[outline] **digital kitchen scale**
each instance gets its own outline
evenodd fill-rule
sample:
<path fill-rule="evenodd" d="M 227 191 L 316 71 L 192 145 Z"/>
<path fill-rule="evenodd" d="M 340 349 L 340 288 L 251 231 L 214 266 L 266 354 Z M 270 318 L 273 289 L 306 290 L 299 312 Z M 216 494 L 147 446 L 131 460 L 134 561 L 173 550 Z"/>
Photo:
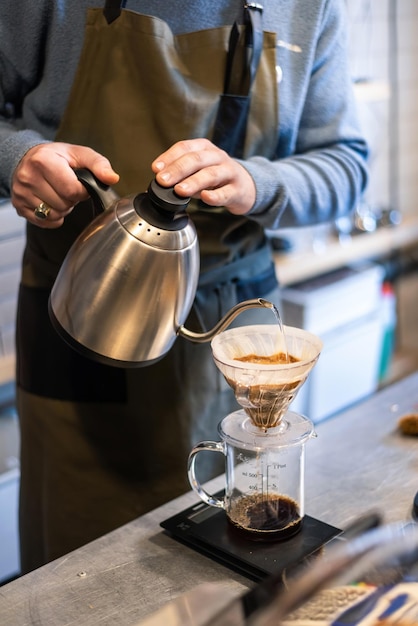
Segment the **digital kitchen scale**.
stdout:
<path fill-rule="evenodd" d="M 160 524 L 173 538 L 218 562 L 251 579 L 258 582 L 270 575 L 283 572 L 302 563 L 307 557 L 312 556 L 326 543 L 343 532 L 341 530 L 305 514 L 301 530 L 296 535 L 280 541 L 272 542 L 253 541 L 245 538 L 232 528 L 223 510 L 200 502 L 165 520 Z M 215 495 L 222 498 L 223 491 Z"/>

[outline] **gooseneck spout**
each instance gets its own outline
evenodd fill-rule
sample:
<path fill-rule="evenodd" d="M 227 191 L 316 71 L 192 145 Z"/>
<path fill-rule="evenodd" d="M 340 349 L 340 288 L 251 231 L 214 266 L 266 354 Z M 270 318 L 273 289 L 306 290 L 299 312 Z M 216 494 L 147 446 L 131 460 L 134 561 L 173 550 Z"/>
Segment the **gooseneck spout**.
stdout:
<path fill-rule="evenodd" d="M 275 310 L 275 305 L 272 303 L 262 298 L 257 298 L 255 299 L 250 299 L 239 303 L 232 307 L 222 319 L 209 331 L 203 333 L 199 333 L 188 330 L 183 325 L 178 328 L 177 335 L 196 343 L 202 343 L 207 342 L 213 339 L 213 337 L 229 326 L 238 315 L 248 309 L 261 307 Z"/>

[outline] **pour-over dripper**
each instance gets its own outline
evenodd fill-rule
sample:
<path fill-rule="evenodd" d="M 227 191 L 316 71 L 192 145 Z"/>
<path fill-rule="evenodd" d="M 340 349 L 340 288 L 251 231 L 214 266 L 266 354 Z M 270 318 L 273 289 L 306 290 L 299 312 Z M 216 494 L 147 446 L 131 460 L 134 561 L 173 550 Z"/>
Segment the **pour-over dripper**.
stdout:
<path fill-rule="evenodd" d="M 255 426 L 265 429 L 278 426 L 291 403 L 319 357 L 322 347 L 322 341 L 315 335 L 305 330 L 287 326 L 281 327 L 277 324 L 244 326 L 226 330 L 215 336 L 211 343 L 214 361 L 235 393 L 236 399 L 250 417 Z M 259 357 L 273 357 L 280 354 L 284 357 L 288 356 L 288 362 L 257 363 L 237 360 L 252 355 Z M 292 358 L 295 362 L 289 362 Z"/>

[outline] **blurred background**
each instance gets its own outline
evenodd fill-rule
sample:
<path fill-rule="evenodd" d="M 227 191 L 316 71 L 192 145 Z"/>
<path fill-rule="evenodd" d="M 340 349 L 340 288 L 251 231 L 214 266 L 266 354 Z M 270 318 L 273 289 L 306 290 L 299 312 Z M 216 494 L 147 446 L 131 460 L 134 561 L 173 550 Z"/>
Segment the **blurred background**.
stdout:
<path fill-rule="evenodd" d="M 418 0 L 346 0 L 350 31 L 350 59 L 352 76 L 362 124 L 371 148 L 371 177 L 369 187 L 352 218 L 318 227 L 271 233 L 276 250 L 276 269 L 283 288 L 282 315 L 286 323 L 306 328 L 320 335 L 325 345 L 320 361 L 292 407 L 305 413 L 315 421 L 326 419 L 391 382 L 418 369 L 418 63 Z M 0 584 L 18 575 L 17 512 L 19 435 L 14 406 L 14 324 L 21 257 L 24 243 L 24 221 L 18 217 L 9 203 L 0 201 Z"/>

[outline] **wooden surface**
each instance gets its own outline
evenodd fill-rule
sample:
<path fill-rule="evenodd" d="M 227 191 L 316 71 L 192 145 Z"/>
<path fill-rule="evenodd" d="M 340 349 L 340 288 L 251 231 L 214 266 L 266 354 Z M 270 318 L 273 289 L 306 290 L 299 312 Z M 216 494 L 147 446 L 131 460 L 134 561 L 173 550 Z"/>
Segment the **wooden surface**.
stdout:
<path fill-rule="evenodd" d="M 196 495 L 189 493 L 82 548 L 0 588 L 0 622 L 1 626 L 48 625 L 105 625 L 131 626 L 182 593 L 205 581 L 223 582 L 226 592 L 240 595 L 253 584 L 241 576 L 184 546 L 164 534 L 159 526 L 161 521 L 196 502 Z M 403 437 L 396 427 L 400 416 L 408 412 L 418 412 L 418 372 L 410 377 L 380 392 L 368 400 L 317 426 L 317 437 L 308 442 L 306 449 L 306 513 L 342 528 L 361 513 L 376 509 L 383 513 L 386 522 L 410 518 L 413 497 L 418 489 L 418 438 Z M 207 487 L 214 490 L 223 485 L 221 476 Z"/>

